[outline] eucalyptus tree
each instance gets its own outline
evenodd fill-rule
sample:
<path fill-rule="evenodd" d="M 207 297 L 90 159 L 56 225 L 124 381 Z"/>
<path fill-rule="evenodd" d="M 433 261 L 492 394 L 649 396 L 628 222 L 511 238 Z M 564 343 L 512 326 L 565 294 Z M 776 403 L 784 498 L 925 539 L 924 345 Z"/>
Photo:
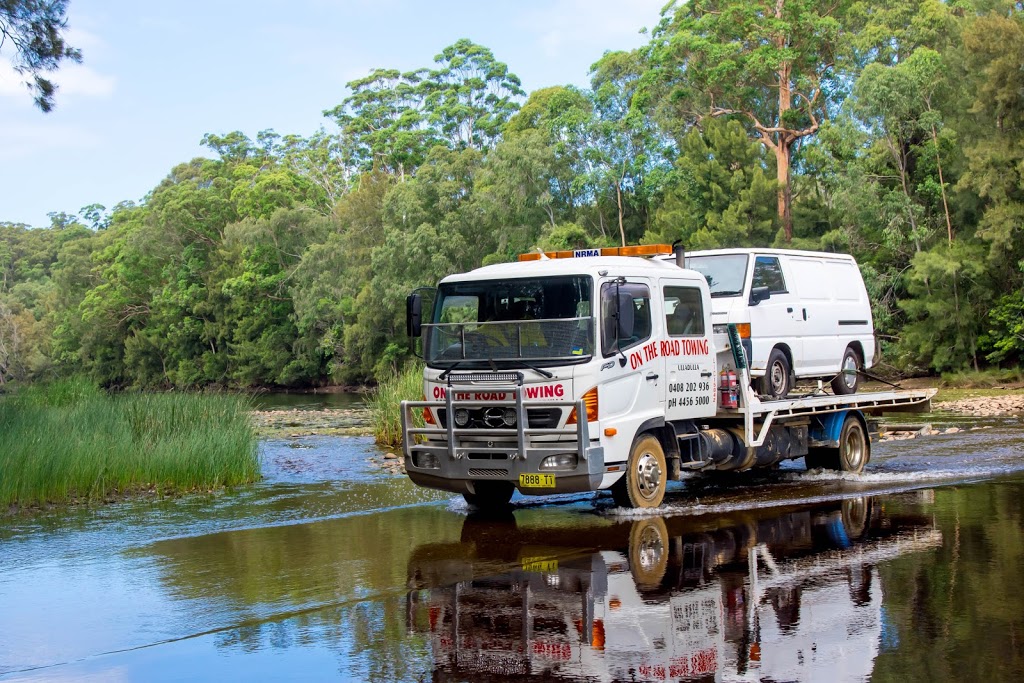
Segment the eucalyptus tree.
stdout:
<path fill-rule="evenodd" d="M 325 111 L 324 115 L 335 120 L 340 127 L 348 164 L 362 172 L 379 168 L 404 178 L 422 163 L 430 147 L 438 142 L 438 136 L 428 124 L 423 108 L 422 82 L 428 71 L 424 69 L 402 73 L 398 70 L 378 68 L 365 77 L 346 83 L 351 92 L 340 105 Z"/>
<path fill-rule="evenodd" d="M 525 96 L 519 77 L 508 70 L 507 65 L 496 60 L 491 50 L 466 39 L 461 39 L 444 49 L 434 58 L 439 67 L 430 71 L 419 87 L 427 119 L 436 132 L 453 147 L 470 147 L 480 150 L 490 149 L 499 139 L 502 127 L 519 108 L 519 99 Z"/>
<path fill-rule="evenodd" d="M 843 92 L 842 71 L 844 55 L 843 21 L 851 0 L 834 0 L 824 3 L 817 0 L 692 0 L 684 3 L 676 1 L 667 6 L 646 50 L 648 69 L 644 75 L 640 105 L 652 108 L 660 119 L 680 137 L 688 127 L 712 117 L 732 116 L 744 122 L 753 137 L 767 148 L 775 158 L 777 182 L 777 215 L 787 241 L 792 240 L 792 195 L 791 174 L 793 151 L 799 142 L 815 135 Z"/>

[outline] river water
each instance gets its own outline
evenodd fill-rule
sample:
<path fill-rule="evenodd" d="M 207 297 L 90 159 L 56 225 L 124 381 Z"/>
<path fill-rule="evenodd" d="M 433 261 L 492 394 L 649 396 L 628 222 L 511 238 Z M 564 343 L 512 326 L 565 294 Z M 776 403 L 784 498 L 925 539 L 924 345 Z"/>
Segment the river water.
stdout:
<path fill-rule="evenodd" d="M 354 681 L 915 680 L 1020 680 L 1024 675 L 1024 433 L 1018 419 L 991 420 L 986 429 L 876 445 L 868 472 L 860 477 L 803 473 L 798 464 L 768 474 L 707 481 L 698 477 L 672 486 L 658 513 L 625 514 L 605 494 L 515 500 L 511 513 L 481 519 L 459 500 L 380 472 L 369 459 L 379 453 L 368 438 L 330 437 L 267 441 L 261 446 L 265 479 L 255 486 L 213 495 L 118 504 L 96 509 L 0 519 L 0 681 L 350 680 Z"/>

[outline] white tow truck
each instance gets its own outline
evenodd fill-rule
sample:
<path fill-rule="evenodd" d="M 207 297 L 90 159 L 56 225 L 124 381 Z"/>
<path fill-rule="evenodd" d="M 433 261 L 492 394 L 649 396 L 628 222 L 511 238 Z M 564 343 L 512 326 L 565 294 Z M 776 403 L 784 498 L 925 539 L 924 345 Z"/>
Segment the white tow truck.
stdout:
<path fill-rule="evenodd" d="M 806 395 L 764 401 L 753 392 L 746 355 L 736 326 L 712 326 L 710 289 L 703 274 L 683 268 L 683 251 L 665 244 L 522 255 L 518 262 L 488 266 L 443 278 L 436 289 L 418 290 L 407 298 L 407 331 L 412 338 L 421 338 L 424 361 L 424 400 L 402 402 L 403 449 L 407 474 L 418 485 L 461 493 L 471 505 L 484 508 L 506 506 L 515 489 L 529 496 L 610 489 L 619 506 L 659 507 L 668 482 L 688 471 L 745 470 L 803 457 L 809 467 L 861 472 L 871 457 L 866 413 L 926 410 L 934 390 L 877 392 L 848 395 L 826 394 L 821 382 Z M 675 260 L 645 258 L 675 253 Z"/>

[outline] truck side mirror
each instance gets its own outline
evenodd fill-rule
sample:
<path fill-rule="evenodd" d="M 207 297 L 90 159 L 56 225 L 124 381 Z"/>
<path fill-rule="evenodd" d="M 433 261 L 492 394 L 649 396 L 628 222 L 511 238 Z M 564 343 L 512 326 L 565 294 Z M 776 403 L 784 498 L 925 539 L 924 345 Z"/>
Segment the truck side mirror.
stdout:
<path fill-rule="evenodd" d="M 635 311 L 632 294 L 621 290 L 618 294 L 617 302 L 618 308 L 617 312 L 618 326 L 618 337 L 620 340 L 632 337 L 634 326 L 634 313 Z"/>
<path fill-rule="evenodd" d="M 771 295 L 770 287 L 765 286 L 752 288 L 749 299 L 749 305 L 754 306 L 758 305 L 762 301 L 769 299 Z"/>
<path fill-rule="evenodd" d="M 421 336 L 422 332 L 422 296 L 418 293 L 413 293 L 408 296 L 406 300 L 406 319 L 407 335 L 411 338 L 417 338 Z"/>

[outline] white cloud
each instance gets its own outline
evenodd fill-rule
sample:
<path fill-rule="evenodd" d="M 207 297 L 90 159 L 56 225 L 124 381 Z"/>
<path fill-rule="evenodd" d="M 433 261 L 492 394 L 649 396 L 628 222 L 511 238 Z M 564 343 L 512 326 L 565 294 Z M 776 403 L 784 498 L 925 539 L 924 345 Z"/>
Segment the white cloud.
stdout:
<path fill-rule="evenodd" d="M 116 77 L 103 75 L 84 64 L 73 64 L 63 67 L 53 75 L 52 80 L 59 86 L 58 95 L 75 95 L 87 97 L 108 97 L 114 93 L 116 82 Z"/>
<path fill-rule="evenodd" d="M 524 30 L 536 32 L 541 47 L 548 57 L 558 57 L 582 47 L 604 46 L 601 49 L 631 49 L 644 43 L 647 39 L 639 33 L 641 28 L 654 28 L 660 17 L 659 13 L 667 0 L 556 0 L 543 9 L 531 12 L 520 25 Z"/>
<path fill-rule="evenodd" d="M 0 162 L 6 163 L 35 157 L 50 150 L 68 151 L 72 150 L 95 149 L 101 147 L 102 141 L 96 134 L 79 126 L 67 125 L 55 125 L 51 122 L 45 120 L 38 123 L 20 123 L 10 124 L 0 127 Z"/>

